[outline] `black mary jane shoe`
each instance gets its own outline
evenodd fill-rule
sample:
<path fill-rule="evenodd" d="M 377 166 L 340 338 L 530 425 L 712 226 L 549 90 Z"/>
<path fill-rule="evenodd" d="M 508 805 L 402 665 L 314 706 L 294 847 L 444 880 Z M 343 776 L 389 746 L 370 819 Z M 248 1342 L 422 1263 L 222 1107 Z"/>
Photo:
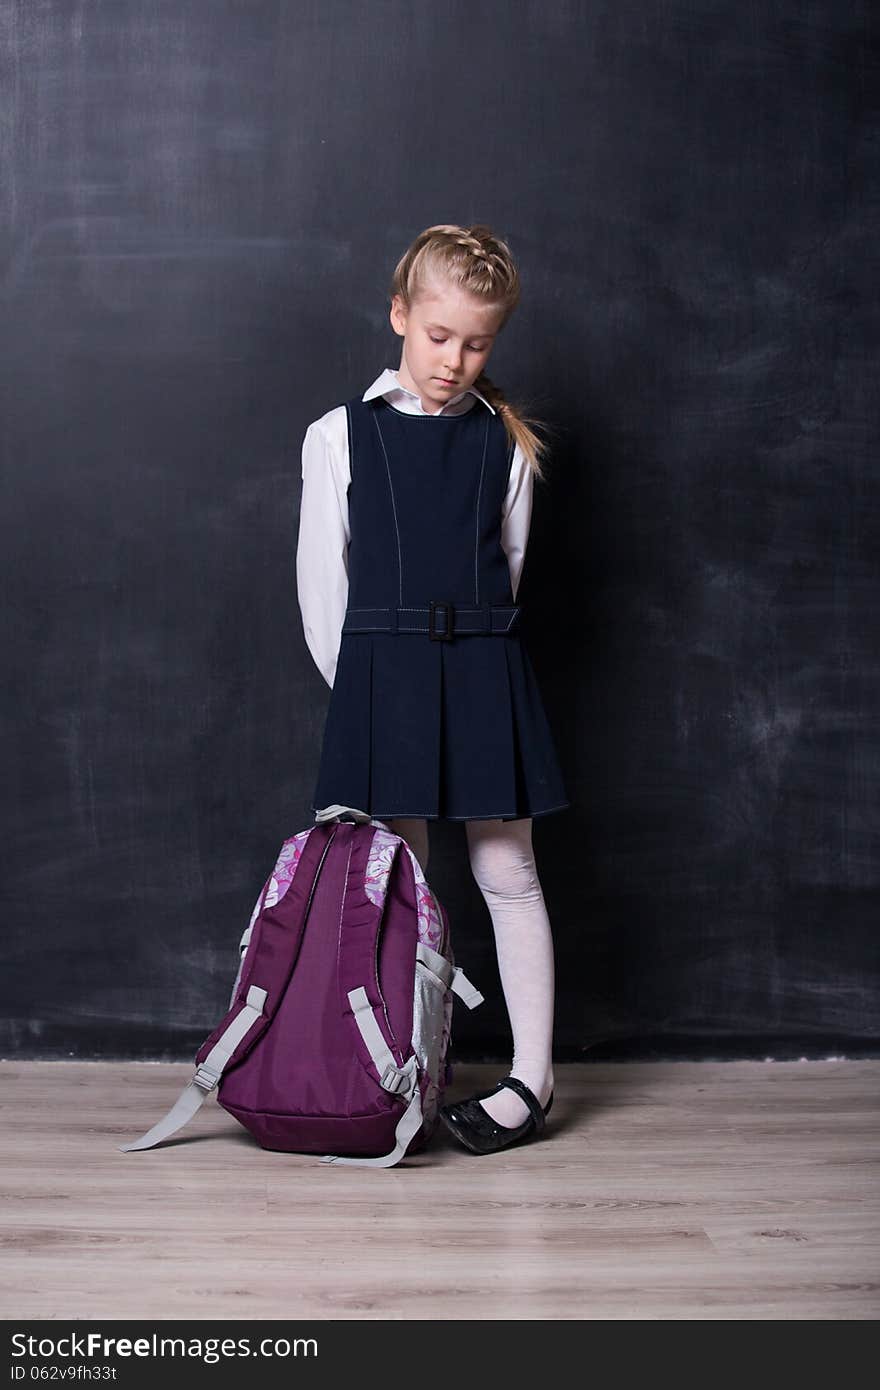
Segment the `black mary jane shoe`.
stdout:
<path fill-rule="evenodd" d="M 541 1135 L 553 1101 L 553 1091 L 543 1109 L 534 1093 L 518 1077 L 506 1076 L 490 1090 L 462 1101 L 439 1107 L 439 1117 L 451 1133 L 472 1152 L 482 1154 L 496 1152 Z M 503 1087 L 513 1089 L 529 1107 L 530 1115 L 520 1125 L 512 1127 L 502 1125 L 495 1121 L 478 1102 Z"/>

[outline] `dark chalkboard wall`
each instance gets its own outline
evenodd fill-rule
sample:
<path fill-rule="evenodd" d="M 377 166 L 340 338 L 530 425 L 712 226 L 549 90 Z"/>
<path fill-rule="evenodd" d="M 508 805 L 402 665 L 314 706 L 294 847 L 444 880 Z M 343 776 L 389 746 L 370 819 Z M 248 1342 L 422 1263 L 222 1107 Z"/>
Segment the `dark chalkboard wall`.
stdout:
<path fill-rule="evenodd" d="M 575 805 L 534 825 L 535 846 L 558 949 L 557 1056 L 793 1056 L 876 1051 L 880 867 L 877 421 L 878 73 L 870 3 L 794 0 L 745 10 L 736 0 L 462 3 L 188 0 L 0 3 L 0 183 L 3 209 L 0 416 L 2 434 L 3 1056 L 188 1058 L 222 1015 L 236 966 L 238 938 L 282 839 L 306 826 L 329 692 L 305 647 L 294 585 L 302 436 L 308 423 L 400 360 L 387 317 L 387 280 L 409 240 L 430 222 L 486 220 L 509 240 L 522 268 L 523 301 L 490 362 L 493 376 L 553 431 L 551 477 L 539 488 L 522 590 L 526 633 Z M 458 1056 L 510 1059 L 489 916 L 468 870 L 463 826 L 434 825 L 430 875 L 452 916 L 459 959 L 488 996 L 482 1010 L 456 1013 Z"/>

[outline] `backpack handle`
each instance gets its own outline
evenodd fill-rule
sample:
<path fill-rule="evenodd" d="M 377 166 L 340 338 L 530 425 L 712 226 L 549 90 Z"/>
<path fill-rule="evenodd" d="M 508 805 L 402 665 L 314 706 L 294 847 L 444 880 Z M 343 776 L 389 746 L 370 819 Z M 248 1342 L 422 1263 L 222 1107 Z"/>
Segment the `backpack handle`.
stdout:
<path fill-rule="evenodd" d="M 349 820 L 359 824 L 369 824 L 373 821 L 371 815 L 363 811 L 338 804 L 334 804 L 315 812 L 315 825 L 326 824 L 331 821 L 338 821 Z"/>

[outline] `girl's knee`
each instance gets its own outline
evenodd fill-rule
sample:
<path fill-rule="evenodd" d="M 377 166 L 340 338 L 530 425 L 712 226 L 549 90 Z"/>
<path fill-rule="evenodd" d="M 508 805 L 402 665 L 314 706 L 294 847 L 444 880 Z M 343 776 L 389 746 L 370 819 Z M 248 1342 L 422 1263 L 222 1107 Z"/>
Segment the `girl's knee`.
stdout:
<path fill-rule="evenodd" d="M 493 820 L 466 822 L 470 866 L 474 878 L 484 896 L 518 898 L 541 893 L 531 837 L 531 818 L 512 821 Z"/>

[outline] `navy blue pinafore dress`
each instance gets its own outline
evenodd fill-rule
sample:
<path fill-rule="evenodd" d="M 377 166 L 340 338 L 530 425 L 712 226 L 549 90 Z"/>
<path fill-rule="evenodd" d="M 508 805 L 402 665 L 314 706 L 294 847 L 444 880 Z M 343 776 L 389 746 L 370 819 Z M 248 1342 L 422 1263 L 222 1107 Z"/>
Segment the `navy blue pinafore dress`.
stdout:
<path fill-rule="evenodd" d="M 479 401 L 465 413 L 437 416 L 406 414 L 379 397 L 346 401 L 351 478 L 349 496 L 348 602 L 325 726 L 312 812 L 336 803 L 364 810 L 379 820 L 401 817 L 453 820 L 537 817 L 569 806 L 554 742 L 531 663 L 521 639 L 507 558 L 501 544 L 501 520 L 513 449 L 502 420 Z"/>

